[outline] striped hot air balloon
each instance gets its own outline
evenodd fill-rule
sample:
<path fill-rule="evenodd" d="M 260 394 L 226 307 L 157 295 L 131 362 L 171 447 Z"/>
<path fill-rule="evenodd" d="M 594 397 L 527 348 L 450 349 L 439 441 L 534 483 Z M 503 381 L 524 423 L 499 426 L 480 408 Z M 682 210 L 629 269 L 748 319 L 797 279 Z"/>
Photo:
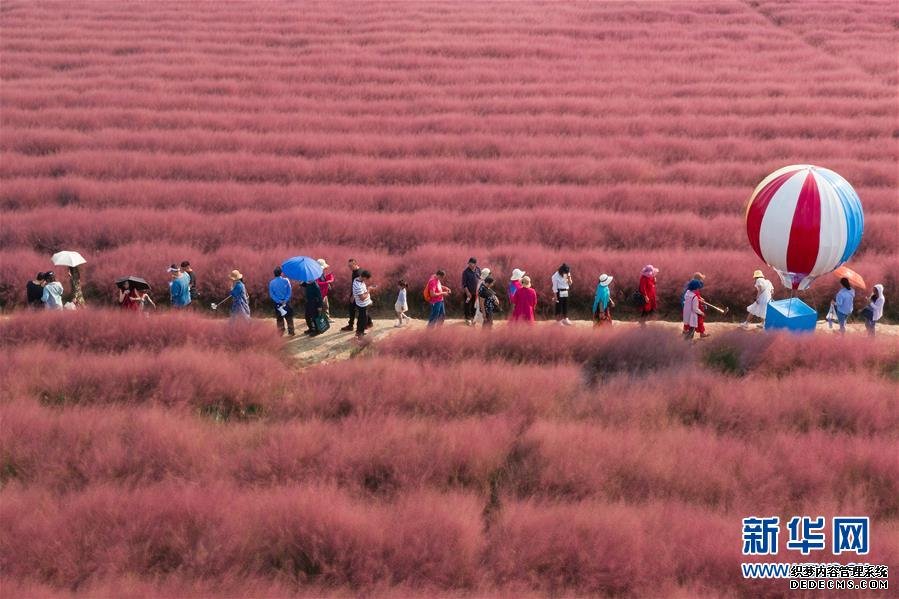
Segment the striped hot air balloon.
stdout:
<path fill-rule="evenodd" d="M 816 277 L 831 272 L 849 259 L 857 249 L 862 238 L 864 219 L 860 199 L 850 184 L 838 174 L 828 169 L 810 165 L 793 165 L 779 169 L 768 176 L 756 187 L 749 200 L 746 211 L 746 224 L 749 241 L 757 255 L 778 273 L 787 288 L 805 290 Z"/>

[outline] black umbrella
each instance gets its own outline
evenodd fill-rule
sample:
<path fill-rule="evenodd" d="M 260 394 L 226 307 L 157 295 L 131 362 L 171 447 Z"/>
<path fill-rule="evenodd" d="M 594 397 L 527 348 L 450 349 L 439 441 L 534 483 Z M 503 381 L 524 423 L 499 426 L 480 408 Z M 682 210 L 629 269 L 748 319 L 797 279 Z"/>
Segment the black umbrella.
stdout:
<path fill-rule="evenodd" d="M 127 281 L 130 285 L 130 287 L 139 290 L 149 290 L 151 287 L 149 283 L 144 279 L 139 277 L 133 276 L 129 276 L 116 279 L 116 285 L 120 287 Z"/>

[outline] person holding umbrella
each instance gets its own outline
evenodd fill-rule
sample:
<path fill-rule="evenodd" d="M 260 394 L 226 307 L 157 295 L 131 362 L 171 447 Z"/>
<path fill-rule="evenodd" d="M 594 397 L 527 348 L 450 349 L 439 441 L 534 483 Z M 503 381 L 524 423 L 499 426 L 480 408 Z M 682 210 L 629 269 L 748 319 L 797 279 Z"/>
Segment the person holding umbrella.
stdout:
<path fill-rule="evenodd" d="M 57 266 L 67 266 L 72 284 L 72 302 L 76 308 L 82 308 L 85 304 L 81 283 L 80 274 L 80 266 L 87 262 L 80 253 L 73 251 L 61 251 L 54 254 L 51 258 L 51 262 Z"/>
<path fill-rule="evenodd" d="M 320 287 L 317 280 L 305 281 L 300 284 L 303 288 L 305 292 L 305 306 L 304 313 L 307 330 L 303 332 L 306 335 L 315 336 L 324 332 L 316 323 L 316 318 L 322 313 L 323 303 L 323 299 Z"/>
<path fill-rule="evenodd" d="M 144 279 L 134 276 L 120 278 L 116 280 L 116 285 L 118 289 L 118 301 L 121 308 L 127 310 L 132 310 L 136 312 L 142 311 L 146 302 L 155 308 L 155 304 L 146 292 L 150 287 L 149 283 Z"/>

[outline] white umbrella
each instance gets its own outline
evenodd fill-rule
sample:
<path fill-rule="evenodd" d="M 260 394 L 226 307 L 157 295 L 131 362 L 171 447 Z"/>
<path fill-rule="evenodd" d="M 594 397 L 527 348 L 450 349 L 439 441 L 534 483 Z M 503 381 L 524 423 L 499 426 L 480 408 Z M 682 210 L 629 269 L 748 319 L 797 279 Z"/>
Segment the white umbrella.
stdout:
<path fill-rule="evenodd" d="M 76 267 L 87 262 L 80 253 L 72 251 L 62 251 L 54 254 L 51 258 L 52 264 L 59 266 Z"/>

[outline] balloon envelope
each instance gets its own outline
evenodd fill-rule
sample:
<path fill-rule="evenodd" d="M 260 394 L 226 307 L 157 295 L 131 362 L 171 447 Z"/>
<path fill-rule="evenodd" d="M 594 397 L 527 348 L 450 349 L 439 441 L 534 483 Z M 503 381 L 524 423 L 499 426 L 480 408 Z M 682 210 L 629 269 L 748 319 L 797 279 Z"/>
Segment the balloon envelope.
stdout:
<path fill-rule="evenodd" d="M 309 257 L 303 256 L 296 256 L 285 261 L 281 266 L 283 274 L 290 279 L 303 282 L 313 281 L 321 276 L 324 271 L 317 261 Z"/>
<path fill-rule="evenodd" d="M 864 218 L 860 199 L 850 184 L 834 171 L 811 165 L 793 165 L 779 169 L 764 179 L 755 189 L 748 202 L 745 218 L 749 241 L 757 255 L 777 272 L 786 288 L 805 290 L 816 277 L 831 272 L 849 259 L 859 246 L 863 232 Z"/>

